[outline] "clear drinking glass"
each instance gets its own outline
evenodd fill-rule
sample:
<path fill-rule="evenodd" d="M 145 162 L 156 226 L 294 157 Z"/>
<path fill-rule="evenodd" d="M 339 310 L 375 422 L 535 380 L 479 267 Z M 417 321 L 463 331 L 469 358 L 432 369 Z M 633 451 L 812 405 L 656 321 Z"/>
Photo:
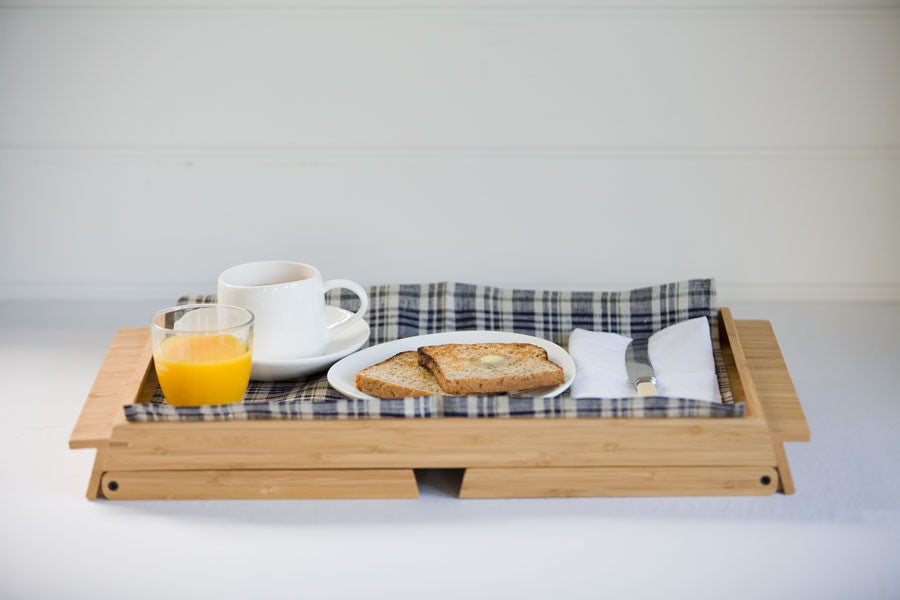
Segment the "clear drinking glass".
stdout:
<path fill-rule="evenodd" d="M 248 385 L 251 368 L 254 317 L 251 311 L 240 307 L 215 304 L 195 304 L 162 309 L 151 318 L 151 336 L 155 368 L 163 392 L 168 403 L 177 406 L 215 405 L 241 402 Z"/>

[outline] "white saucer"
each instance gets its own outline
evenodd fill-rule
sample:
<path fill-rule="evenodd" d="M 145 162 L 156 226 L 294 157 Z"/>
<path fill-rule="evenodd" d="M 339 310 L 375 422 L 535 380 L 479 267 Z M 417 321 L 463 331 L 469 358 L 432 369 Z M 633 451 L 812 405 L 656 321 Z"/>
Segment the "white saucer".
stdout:
<path fill-rule="evenodd" d="M 414 350 L 423 345 L 485 343 L 528 343 L 538 345 L 547 351 L 548 359 L 560 366 L 564 373 L 564 383 L 525 391 L 514 395 L 549 398 L 559 395 L 569 387 L 574 379 L 576 371 L 574 360 L 561 346 L 547 340 L 522 334 L 491 331 L 457 331 L 415 336 L 383 343 L 363 350 L 336 363 L 328 372 L 329 383 L 338 391 L 345 396 L 352 399 L 376 399 L 356 389 L 355 376 L 358 371 L 387 359 L 401 352 Z"/>
<path fill-rule="evenodd" d="M 278 381 L 305 377 L 322 371 L 340 359 L 354 352 L 360 348 L 368 341 L 370 334 L 370 328 L 367 322 L 361 319 L 345 330 L 338 333 L 328 344 L 323 355 L 314 357 L 299 359 L 265 360 L 252 359 L 251 379 L 257 381 Z M 325 305 L 325 320 L 327 325 L 342 322 L 351 318 L 354 313 L 335 306 Z"/>

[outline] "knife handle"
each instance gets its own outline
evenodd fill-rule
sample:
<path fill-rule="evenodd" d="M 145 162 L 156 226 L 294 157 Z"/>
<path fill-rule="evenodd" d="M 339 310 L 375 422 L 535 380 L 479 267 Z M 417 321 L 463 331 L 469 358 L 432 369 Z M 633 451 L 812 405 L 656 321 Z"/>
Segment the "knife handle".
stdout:
<path fill-rule="evenodd" d="M 636 382 L 636 389 L 639 397 L 646 397 L 657 396 L 657 392 L 655 382 L 655 378 L 645 378 L 641 377 Z"/>

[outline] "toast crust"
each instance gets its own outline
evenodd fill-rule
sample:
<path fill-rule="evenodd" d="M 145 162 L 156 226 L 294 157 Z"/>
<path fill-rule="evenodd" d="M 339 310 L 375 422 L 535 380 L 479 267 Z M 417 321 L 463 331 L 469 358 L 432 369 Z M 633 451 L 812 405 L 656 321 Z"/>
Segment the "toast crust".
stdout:
<path fill-rule="evenodd" d="M 565 378 L 562 368 L 548 359 L 547 350 L 532 344 L 452 344 L 419 347 L 418 352 L 419 363 L 433 373 L 440 387 L 447 393 L 460 395 L 501 393 L 531 389 L 564 383 Z"/>

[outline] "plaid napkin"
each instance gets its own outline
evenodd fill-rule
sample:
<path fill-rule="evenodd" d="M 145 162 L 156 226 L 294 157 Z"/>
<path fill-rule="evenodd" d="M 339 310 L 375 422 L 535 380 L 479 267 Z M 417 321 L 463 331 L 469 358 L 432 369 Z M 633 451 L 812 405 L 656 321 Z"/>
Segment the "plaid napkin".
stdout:
<path fill-rule="evenodd" d="M 455 330 L 494 330 L 527 334 L 547 339 L 565 347 L 573 328 L 609 331 L 632 337 L 646 337 L 671 324 L 697 317 L 708 317 L 723 404 L 711 403 L 682 398 L 571 398 L 567 392 L 553 399 L 503 396 L 431 397 L 379 400 L 350 400 L 329 386 L 324 373 L 305 379 L 283 382 L 251 382 L 242 404 L 195 407 L 175 407 L 168 405 L 159 389 L 151 402 L 124 406 L 128 421 L 191 421 L 248 419 L 346 419 L 350 418 L 517 417 L 542 418 L 594 417 L 738 417 L 744 415 L 744 405 L 733 401 L 719 344 L 714 280 L 697 279 L 621 292 L 546 291 L 502 288 L 451 282 L 404 285 L 378 285 L 367 288 L 371 304 L 365 317 L 371 328 L 369 346 L 409 336 Z M 329 291 L 328 302 L 355 311 L 359 301 L 350 291 Z M 215 302 L 215 296 L 186 296 L 178 303 Z"/>

